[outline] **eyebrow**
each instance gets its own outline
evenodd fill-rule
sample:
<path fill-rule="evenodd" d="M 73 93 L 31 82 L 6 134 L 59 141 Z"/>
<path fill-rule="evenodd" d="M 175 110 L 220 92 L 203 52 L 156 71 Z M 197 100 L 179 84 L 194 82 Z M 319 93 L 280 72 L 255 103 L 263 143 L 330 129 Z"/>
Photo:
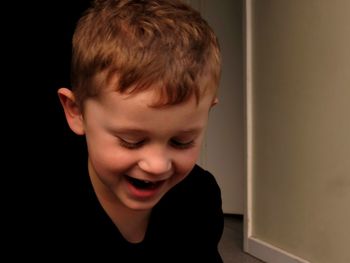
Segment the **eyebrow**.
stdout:
<path fill-rule="evenodd" d="M 135 128 L 119 128 L 115 127 L 110 129 L 114 133 L 123 134 L 127 134 L 140 135 L 149 134 L 150 132 L 146 130 Z M 194 127 L 196 128 L 192 128 L 184 130 L 180 130 L 175 133 L 179 134 L 195 134 L 200 133 L 200 131 L 204 128 L 200 127 Z"/>
<path fill-rule="evenodd" d="M 125 128 L 111 127 L 110 129 L 113 133 L 124 134 L 134 134 L 136 135 L 147 134 L 149 133 L 145 130 L 133 128 Z"/>
<path fill-rule="evenodd" d="M 178 132 L 182 134 L 187 134 L 187 133 L 191 134 L 195 134 L 198 133 L 204 129 L 201 127 L 197 127 L 195 128 L 190 129 L 186 130 L 182 130 Z"/>

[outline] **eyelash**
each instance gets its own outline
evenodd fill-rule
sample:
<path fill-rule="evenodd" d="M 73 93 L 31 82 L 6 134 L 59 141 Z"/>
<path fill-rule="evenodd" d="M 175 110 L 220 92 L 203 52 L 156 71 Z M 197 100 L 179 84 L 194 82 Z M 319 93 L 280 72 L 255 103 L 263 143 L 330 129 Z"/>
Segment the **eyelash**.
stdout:
<path fill-rule="evenodd" d="M 188 149 L 194 146 L 194 140 L 184 143 L 174 140 L 171 140 L 171 144 L 174 148 L 181 149 Z"/>
<path fill-rule="evenodd" d="M 140 141 L 135 143 L 128 142 L 120 138 L 119 137 L 119 142 L 122 147 L 129 149 L 135 149 L 139 148 L 143 145 L 144 141 Z"/>
<path fill-rule="evenodd" d="M 131 149 L 131 150 L 140 148 L 144 143 L 145 142 L 144 140 L 134 143 L 128 142 L 120 138 L 119 137 L 119 142 L 121 146 L 127 149 Z M 171 146 L 177 149 L 188 149 L 194 146 L 194 140 L 190 141 L 191 142 L 182 143 L 178 141 L 174 140 L 171 140 Z"/>

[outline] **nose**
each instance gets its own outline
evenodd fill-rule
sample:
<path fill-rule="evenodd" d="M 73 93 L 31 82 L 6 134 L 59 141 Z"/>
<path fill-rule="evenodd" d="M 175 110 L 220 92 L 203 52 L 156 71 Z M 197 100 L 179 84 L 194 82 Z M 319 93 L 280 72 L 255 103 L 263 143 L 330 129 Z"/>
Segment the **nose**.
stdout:
<path fill-rule="evenodd" d="M 149 153 L 141 159 L 138 163 L 138 166 L 145 172 L 149 174 L 156 175 L 163 175 L 171 171 L 172 167 L 172 163 L 171 158 L 170 158 L 163 153 Z"/>

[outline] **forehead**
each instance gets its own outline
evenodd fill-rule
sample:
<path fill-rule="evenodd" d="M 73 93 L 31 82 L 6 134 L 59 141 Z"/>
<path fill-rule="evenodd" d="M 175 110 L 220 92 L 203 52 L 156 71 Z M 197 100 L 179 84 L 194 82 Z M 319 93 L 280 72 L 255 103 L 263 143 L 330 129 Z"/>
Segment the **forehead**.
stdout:
<path fill-rule="evenodd" d="M 182 102 L 174 105 L 168 105 L 161 107 L 154 107 L 154 104 L 159 100 L 159 94 L 157 89 L 150 88 L 146 90 L 133 93 L 121 93 L 117 91 L 111 91 L 103 92 L 98 99 L 98 103 L 100 107 L 107 111 L 114 112 L 132 113 L 135 112 L 138 114 L 143 111 L 151 112 L 165 115 L 173 113 L 184 115 L 191 115 L 191 113 L 199 112 L 209 109 L 213 100 L 213 95 L 208 93 L 204 94 L 197 103 L 195 96 L 191 96 L 188 100 Z"/>
<path fill-rule="evenodd" d="M 85 110 L 85 116 L 87 124 L 92 124 L 96 126 L 104 126 L 110 129 L 117 129 L 142 130 L 151 131 L 157 133 L 165 133 L 177 131 L 196 130 L 204 128 L 206 126 L 208 115 L 212 102 L 212 96 L 204 95 L 197 104 L 194 97 L 187 101 L 176 105 L 171 105 L 160 108 L 155 108 L 150 106 L 154 101 L 156 96 L 152 90 L 145 91 L 134 94 L 123 94 L 113 91 L 105 92 L 97 99 L 88 99 Z"/>

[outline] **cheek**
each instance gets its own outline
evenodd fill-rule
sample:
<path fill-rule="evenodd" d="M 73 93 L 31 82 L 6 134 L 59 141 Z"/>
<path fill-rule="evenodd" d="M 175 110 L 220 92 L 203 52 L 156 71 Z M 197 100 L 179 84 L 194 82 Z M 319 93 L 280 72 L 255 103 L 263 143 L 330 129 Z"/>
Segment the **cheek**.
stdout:
<path fill-rule="evenodd" d="M 135 155 L 129 153 L 121 149 L 115 145 L 111 145 L 97 146 L 96 147 L 89 149 L 89 156 L 90 160 L 93 164 L 96 170 L 101 173 L 111 173 L 124 172 L 132 166 L 136 161 Z"/>
<path fill-rule="evenodd" d="M 187 150 L 183 152 L 178 153 L 174 159 L 174 163 L 179 173 L 183 174 L 187 174 L 193 167 L 197 161 L 199 154 L 200 148 L 195 147 L 195 148 Z"/>

